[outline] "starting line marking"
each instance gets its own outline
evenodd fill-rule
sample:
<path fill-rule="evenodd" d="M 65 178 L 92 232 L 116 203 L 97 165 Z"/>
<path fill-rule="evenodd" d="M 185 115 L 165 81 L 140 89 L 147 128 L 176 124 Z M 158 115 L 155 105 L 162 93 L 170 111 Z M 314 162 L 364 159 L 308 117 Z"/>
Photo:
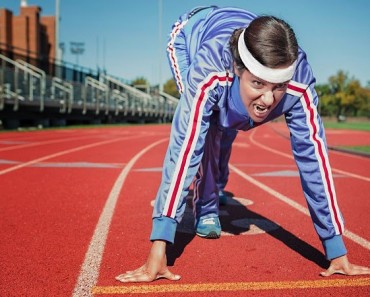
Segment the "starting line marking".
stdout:
<path fill-rule="evenodd" d="M 241 282 L 219 283 L 182 284 L 159 285 L 119 286 L 97 286 L 93 288 L 92 293 L 95 294 L 137 294 L 160 293 L 196 292 L 207 292 L 238 291 L 276 290 L 297 289 L 313 289 L 343 287 L 370 287 L 370 278 L 347 278 L 345 279 L 315 280 L 297 281 L 279 281 L 275 282 L 271 281 L 267 282 Z"/>

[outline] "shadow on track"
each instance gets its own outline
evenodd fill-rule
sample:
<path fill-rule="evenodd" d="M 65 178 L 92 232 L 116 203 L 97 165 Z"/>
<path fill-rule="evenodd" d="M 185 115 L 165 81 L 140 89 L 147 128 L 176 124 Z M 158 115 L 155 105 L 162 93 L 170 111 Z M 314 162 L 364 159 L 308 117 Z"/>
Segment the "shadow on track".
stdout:
<path fill-rule="evenodd" d="M 250 232 L 256 232 L 257 229 L 262 233 L 266 233 L 283 243 L 292 250 L 325 270 L 329 266 L 329 262 L 325 257 L 323 253 L 308 243 L 300 239 L 289 231 L 263 216 L 250 210 L 247 206 L 243 205 L 232 193 L 227 192 L 228 197 L 227 206 L 220 206 L 220 220 L 223 234 L 228 233 L 235 236 Z M 192 241 L 195 236 L 194 223 L 194 218 L 192 210 L 192 193 L 190 192 L 187 199 L 187 205 L 182 222 L 178 226 L 175 238 L 175 244 L 167 246 L 166 252 L 168 265 L 173 266 L 177 258 L 179 258 L 188 244 Z"/>

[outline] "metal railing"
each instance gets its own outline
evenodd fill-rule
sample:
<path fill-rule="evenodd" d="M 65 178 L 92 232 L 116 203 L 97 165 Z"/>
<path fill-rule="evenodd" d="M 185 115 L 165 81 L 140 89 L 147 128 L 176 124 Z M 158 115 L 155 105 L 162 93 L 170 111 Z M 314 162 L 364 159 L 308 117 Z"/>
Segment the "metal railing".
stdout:
<path fill-rule="evenodd" d="M 22 60 L 12 60 L 5 56 L 0 54 L 0 113 L 7 106 L 11 106 L 13 111 L 17 112 L 21 106 L 25 109 L 31 107 L 36 108 L 46 117 L 45 113 L 52 112 L 55 117 L 55 110 L 59 113 L 60 117 L 79 113 L 82 117 L 89 113 L 100 117 L 107 116 L 123 120 L 127 119 L 143 121 L 153 121 L 171 120 L 178 101 L 179 100 L 165 93 L 149 94 L 125 83 L 120 80 L 105 74 L 100 75 L 100 80 L 89 76 L 85 76 L 83 82 L 73 81 L 67 81 L 55 76 L 49 76 L 42 70 Z"/>
<path fill-rule="evenodd" d="M 164 97 L 165 103 L 162 107 L 163 113 L 163 117 L 168 119 L 172 118 L 175 112 L 179 99 L 161 91 L 160 92 L 160 96 Z"/>
<path fill-rule="evenodd" d="M 0 68 L 0 111 L 4 108 L 5 103 L 5 99 L 13 100 L 13 110 L 18 110 L 19 100 L 25 100 L 25 97 L 19 94 L 23 91 L 19 87 L 19 83 L 27 84 L 19 81 L 19 68 L 24 68 L 23 66 L 18 64 L 17 62 L 6 57 L 0 54 L 1 67 Z M 11 71 L 12 68 L 16 70 Z"/>
<path fill-rule="evenodd" d="M 25 89 L 28 90 L 28 94 L 26 91 L 26 97 L 31 101 L 35 100 L 34 99 L 36 95 L 39 100 L 40 106 L 40 111 L 44 111 L 44 105 L 46 86 L 46 72 L 22 60 L 17 59 L 15 66 L 16 66 L 15 70 L 16 76 L 21 74 L 23 70 L 23 80 L 20 81 Z M 16 78 L 16 84 L 18 81 Z"/>
<path fill-rule="evenodd" d="M 126 114 L 130 113 L 132 116 L 136 115 L 140 117 L 149 115 L 149 111 L 148 104 L 152 101 L 156 99 L 146 93 L 124 83 L 108 75 L 104 75 L 101 79 L 115 91 L 124 94 L 128 101 L 127 104 Z"/>
<path fill-rule="evenodd" d="M 83 92 L 83 100 L 84 104 L 83 113 L 86 113 L 87 109 L 89 105 L 95 107 L 95 113 L 98 114 L 100 113 L 100 109 L 105 106 L 105 113 L 109 112 L 108 97 L 108 87 L 103 83 L 97 80 L 90 77 L 86 77 Z"/>
<path fill-rule="evenodd" d="M 51 100 L 59 100 L 60 104 L 61 104 L 60 111 L 62 113 L 71 113 L 74 99 L 74 89 L 72 84 L 61 79 L 57 77 L 53 77 L 52 79 L 51 88 Z"/>

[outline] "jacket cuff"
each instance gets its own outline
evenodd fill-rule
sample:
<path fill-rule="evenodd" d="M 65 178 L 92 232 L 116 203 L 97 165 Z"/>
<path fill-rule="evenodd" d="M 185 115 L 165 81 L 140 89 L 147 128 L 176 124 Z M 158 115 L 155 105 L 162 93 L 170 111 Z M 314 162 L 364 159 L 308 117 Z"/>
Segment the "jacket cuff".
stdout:
<path fill-rule="evenodd" d="M 333 237 L 332 238 L 323 240 L 322 243 L 325 251 L 326 259 L 331 260 L 347 254 L 347 251 L 343 241 L 343 239 L 341 235 L 337 235 Z"/>
<path fill-rule="evenodd" d="M 173 244 L 174 242 L 175 235 L 177 226 L 177 222 L 173 219 L 168 217 L 162 216 L 163 217 L 153 218 L 152 231 L 150 236 L 150 240 L 152 241 L 157 240 L 162 240 Z"/>

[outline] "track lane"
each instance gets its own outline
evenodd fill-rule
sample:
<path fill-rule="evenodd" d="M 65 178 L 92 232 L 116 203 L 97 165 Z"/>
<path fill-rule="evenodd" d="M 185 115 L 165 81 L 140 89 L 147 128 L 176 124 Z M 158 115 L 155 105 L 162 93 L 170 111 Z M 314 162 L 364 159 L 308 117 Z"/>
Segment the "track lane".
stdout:
<path fill-rule="evenodd" d="M 47 168 L 23 166 L 0 177 L 0 219 L 2 228 L 1 233 L 2 242 L 1 249 L 0 296 L 68 296 L 72 291 L 91 235 L 105 201 L 118 174 L 123 166 L 115 168 L 87 167 L 68 168 L 61 166 Z M 133 138 L 124 137 L 113 144 L 109 142 L 87 147 L 83 146 L 69 151 L 58 152 L 58 156 L 53 155 L 55 163 L 63 164 L 67 157 L 70 161 L 79 160 L 84 160 L 89 151 L 93 153 L 88 157 L 96 163 L 100 162 L 100 156 L 104 155 L 104 162 L 108 158 L 108 154 L 100 154 L 104 151 L 116 150 L 116 154 L 110 154 L 110 159 L 115 156 L 121 160 L 115 159 L 121 164 L 125 164 L 137 148 L 132 146 Z M 133 133 L 137 144 L 152 143 L 154 133 L 150 136 L 145 132 L 141 134 Z M 19 150 L 15 153 L 27 154 L 28 150 Z M 58 147 L 49 147 L 50 150 L 58 150 Z"/>
<path fill-rule="evenodd" d="M 237 211 L 230 207 L 223 209 L 222 225 L 232 233 L 237 232 L 231 218 L 253 217 L 270 220 L 277 223 L 283 228 L 281 232 L 251 236 L 235 235 L 222 237 L 216 241 L 209 241 L 200 239 L 191 234 L 180 232 L 182 236 L 178 245 L 170 254 L 171 262 L 176 263 L 172 272 L 183 275 L 183 281 L 195 290 L 191 296 L 203 296 L 204 290 L 196 290 L 197 284 L 206 286 L 215 281 L 223 282 L 222 289 L 216 292 L 222 296 L 245 296 L 246 291 L 237 291 L 230 293 L 222 293 L 234 281 L 241 281 L 247 287 L 249 282 L 270 280 L 278 283 L 283 280 L 292 280 L 292 287 L 281 293 L 286 296 L 290 292 L 304 296 L 318 296 L 336 293 L 336 288 L 328 286 L 321 290 L 312 289 L 295 292 L 295 284 L 303 280 L 320 280 L 319 272 L 325 268 L 326 261 L 323 257 L 321 245 L 313 229 L 311 219 L 305 214 L 300 215 L 284 202 L 276 200 L 274 196 L 262 190 L 253 183 L 249 183 L 239 176 L 232 173 L 229 185 L 231 191 L 239 197 L 250 198 L 255 202 L 246 209 L 239 206 Z M 111 232 L 121 236 L 108 240 L 98 285 L 94 289 L 97 295 L 112 296 L 121 292 L 129 295 L 129 290 L 137 290 L 137 294 L 142 294 L 147 286 L 140 284 L 129 284 L 125 285 L 112 281 L 112 276 L 137 267 L 143 263 L 150 245 L 147 239 L 151 228 L 146 223 L 151 212 L 147 208 L 148 202 L 148 194 L 139 191 L 150 187 L 149 193 L 154 194 L 159 184 L 146 181 L 143 186 L 142 177 L 133 178 L 144 173 L 132 173 L 131 193 L 126 194 L 126 202 L 118 205 L 116 216 L 113 220 Z M 254 172 L 266 172 L 266 167 L 270 170 L 271 166 L 295 168 L 294 160 L 290 159 L 283 159 L 279 156 L 271 160 L 269 155 L 262 154 L 260 149 L 247 142 L 248 145 L 238 145 L 246 142 L 238 138 L 232 159 L 232 164 L 247 163 L 243 158 L 258 165 L 252 168 Z M 366 265 L 369 261 L 369 254 L 356 244 L 349 243 L 352 259 Z M 367 287 L 347 288 L 343 285 L 338 292 L 345 295 L 368 290 L 370 279 L 364 279 Z M 292 193 L 298 193 L 303 201 L 298 177 L 290 177 L 285 188 L 289 190 L 289 185 L 295 188 Z M 172 283 L 163 280 L 165 291 L 176 297 L 176 289 L 172 290 Z M 274 296 L 275 291 L 270 291 L 265 295 L 262 289 L 254 296 Z M 160 164 L 154 165 L 152 159 L 147 167 L 160 168 Z M 151 292 L 150 296 L 160 296 L 160 293 Z M 266 255 L 266 246 L 273 250 Z M 106 288 L 111 288 L 111 292 L 103 292 Z M 135 213 L 129 212 L 135 206 Z M 255 177 L 264 181 L 265 177 Z M 146 175 L 155 175 L 154 171 Z M 155 180 L 159 183 L 159 175 Z M 269 263 L 273 263 L 273 267 L 269 267 Z M 332 279 L 340 279 L 339 275 Z M 130 196 L 136 196 L 134 201 Z M 130 192 L 128 188 L 122 190 Z M 156 281 L 153 285 L 155 291 Z M 120 218 L 122 222 L 116 222 Z M 191 223 L 191 219 L 186 222 Z"/>
<path fill-rule="evenodd" d="M 73 292 L 73 297 L 87 296 L 90 294 L 98 279 L 102 258 L 109 229 L 111 222 L 122 187 L 123 186 L 130 171 L 140 157 L 149 151 L 150 149 L 163 142 L 168 139 L 164 139 L 155 142 L 141 150 L 132 158 L 129 161 L 118 177 L 109 195 L 99 219 L 85 256 L 77 282 Z"/>
<path fill-rule="evenodd" d="M 364 197 L 369 189 L 369 185 L 370 177 L 369 178 L 370 158 L 356 156 L 340 153 L 338 154 L 330 152 L 329 160 L 333 160 L 332 167 L 338 200 L 342 210 L 347 222 L 346 227 L 351 230 L 355 230 L 366 238 L 370 238 L 370 229 L 365 227 L 367 214 L 363 209 L 370 209 L 370 201 Z M 271 132 L 276 130 L 270 127 L 270 133 L 267 126 L 263 136 L 255 137 L 253 133 L 249 136 L 251 142 L 259 147 L 272 153 L 286 158 L 293 159 L 292 155 L 281 152 L 282 146 L 280 145 L 276 150 L 275 145 L 278 141 L 269 142 L 269 139 L 274 137 Z M 346 233 L 352 238 L 356 238 L 356 241 L 360 241 L 368 247 L 368 240 L 366 243 L 351 232 Z M 303 194 L 296 193 L 293 197 L 298 196 L 299 198 Z M 346 171 L 337 168 L 339 167 L 346 167 Z M 276 184 L 276 187 L 283 187 L 283 185 Z M 275 147 L 267 146 L 269 143 Z M 286 147 L 287 150 L 287 143 L 285 143 Z"/>
<path fill-rule="evenodd" d="M 7 225 L 17 232 L 18 250 L 12 249 L 13 258 L 8 259 L 11 268 L 0 273 L 2 281 L 19 271 L 21 275 L 8 281 L 9 286 L 22 297 L 22 292 L 27 292 L 29 296 L 66 296 L 73 288 L 93 231 L 105 202 L 122 168 L 138 150 L 168 134 L 168 127 L 146 127 L 141 131 L 134 128 L 136 134 L 146 135 L 134 142 L 120 142 L 93 147 L 82 151 L 62 155 L 50 161 L 57 163 L 74 162 L 109 163 L 110 157 L 113 163 L 122 166 L 112 169 L 92 168 L 69 169 L 56 175 L 57 170 L 50 168 L 26 167 L 1 176 L 0 189 L 12 194 L 12 203 L 6 202 L 7 208 L 0 207 L 2 219 L 8 215 L 19 215 Z M 217 296 L 269 296 L 294 295 L 305 296 L 344 295 L 349 296 L 369 293 L 370 280 L 357 277 L 352 279 L 366 282 L 364 286 L 356 285 L 352 287 L 343 284 L 314 288 L 298 289 L 298 284 L 303 281 L 320 281 L 318 273 L 322 264 L 321 246 L 315 234 L 309 217 L 292 210 L 290 206 L 283 203 L 232 172 L 230 180 L 230 191 L 240 197 L 249 199 L 254 203 L 246 208 L 239 205 L 222 209 L 225 228 L 232 233 L 238 231 L 232 224 L 232 217 L 240 219 L 245 216 L 271 220 L 283 227 L 283 232 L 254 235 L 238 235 L 224 236 L 218 241 L 206 241 L 186 233 L 176 250 L 171 251 L 171 258 L 175 265 L 173 271 L 184 276 L 179 284 L 195 289 L 190 296 L 207 296 L 207 292 L 201 289 L 203 285 L 216 288 Z M 145 287 L 139 284 L 123 285 L 114 281 L 114 276 L 126 269 L 131 269 L 143 263 L 149 246 L 148 238 L 150 230 L 151 201 L 154 197 L 159 183 L 166 144 L 163 143 L 141 158 L 129 173 L 117 204 L 104 251 L 96 289 L 104 289 L 114 286 L 114 290 L 135 288 L 140 291 Z M 257 175 L 283 168 L 291 171 L 295 161 L 280 157 L 272 158 L 256 154 L 261 151 L 246 139 L 238 138 L 231 163 L 261 182 L 276 180 L 272 188 L 280 190 L 281 179 Z M 369 265 L 369 253 L 349 242 L 352 259 L 365 265 Z M 162 280 L 148 286 L 153 287 L 164 284 L 170 296 L 182 296 L 191 292 L 181 287 L 179 292 L 172 288 L 173 283 Z M 286 195 L 290 193 L 300 201 L 297 177 L 287 177 L 285 184 L 293 186 Z M 283 286 L 288 281 L 289 288 L 270 289 L 247 290 L 248 286 L 253 286 L 257 281 L 262 287 L 270 282 L 276 286 Z M 29 234 L 39 236 L 42 232 L 46 233 L 44 239 L 36 244 L 27 239 Z M 43 221 L 34 223 L 34 233 L 24 226 L 31 225 L 34 219 L 35 209 L 39 209 L 38 218 Z M 22 282 L 33 268 L 35 277 L 45 279 L 29 279 L 27 283 Z M 4 248 L 5 252 L 12 248 L 13 234 L 6 237 L 9 244 Z M 96 296 L 117 296 L 117 292 L 93 295 Z M 242 282 L 244 289 L 233 287 L 234 282 Z M 359 222 L 367 233 L 367 225 L 362 218 Z M 26 251 L 26 244 L 29 251 L 21 257 L 18 249 Z M 32 194 L 26 191 L 37 186 L 37 191 Z M 22 181 L 15 190 L 13 183 L 17 180 Z M 342 276 L 335 276 L 329 280 L 342 280 Z M 160 296 L 163 294 L 153 292 L 148 296 Z M 367 212 L 363 209 L 359 209 L 360 215 Z M 363 196 L 359 195 L 357 199 L 361 201 Z"/>
<path fill-rule="evenodd" d="M 141 136 L 131 136 L 123 138 L 118 138 L 96 142 L 81 146 L 63 150 L 58 152 L 47 155 L 31 160 L 22 163 L 17 165 L 11 166 L 5 169 L 1 170 L 0 171 L 0 175 L 1 175 L 15 171 L 28 166 L 48 160 L 53 159 L 60 156 L 77 152 L 94 147 L 99 146 L 105 145 L 124 140 L 131 140 L 136 139 Z"/>

